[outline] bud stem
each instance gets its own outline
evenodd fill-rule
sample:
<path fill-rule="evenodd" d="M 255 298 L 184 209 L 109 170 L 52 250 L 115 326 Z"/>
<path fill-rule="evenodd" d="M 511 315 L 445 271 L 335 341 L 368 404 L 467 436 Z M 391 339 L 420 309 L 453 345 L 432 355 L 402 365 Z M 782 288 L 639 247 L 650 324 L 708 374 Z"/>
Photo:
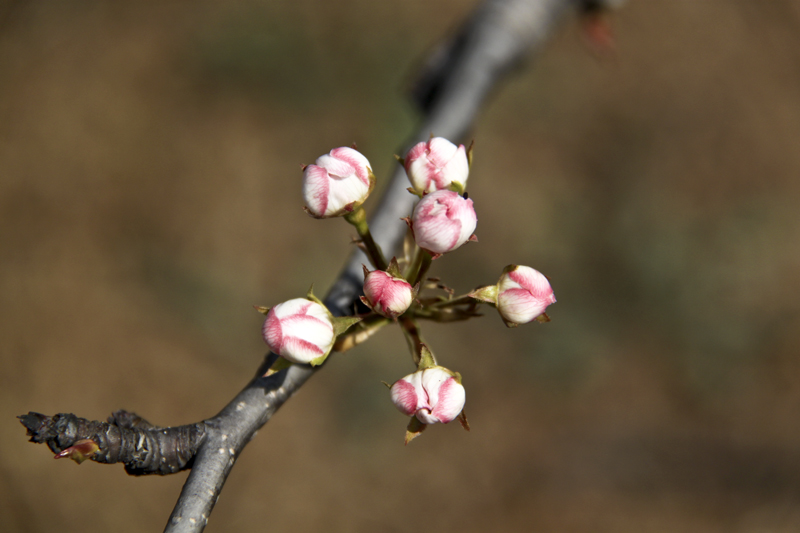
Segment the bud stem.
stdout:
<path fill-rule="evenodd" d="M 411 264 L 408 270 L 406 278 L 409 283 L 413 286 L 420 282 L 424 277 L 431 265 L 433 259 L 430 253 L 418 247 L 417 247 Z"/>
<path fill-rule="evenodd" d="M 422 349 L 425 345 L 421 338 L 419 330 L 415 321 L 407 316 L 401 316 L 399 319 L 399 323 L 402 329 L 410 350 L 412 353 L 413 360 L 415 365 L 419 365 L 421 358 Z"/>
<path fill-rule="evenodd" d="M 443 323 L 444 322 L 462 321 L 481 316 L 478 312 L 478 308 L 481 302 L 476 300 L 468 295 L 464 295 L 459 297 L 448 300 L 444 299 L 432 302 L 424 301 L 421 306 L 413 308 L 413 316 L 418 319 L 425 319 Z"/>
<path fill-rule="evenodd" d="M 343 217 L 349 223 L 354 226 L 365 248 L 370 261 L 375 268 L 379 270 L 386 270 L 388 265 L 380 248 L 374 240 L 371 234 L 363 207 L 359 206 Z"/>
<path fill-rule="evenodd" d="M 452 299 L 434 303 L 427 306 L 430 309 L 440 309 L 462 305 L 469 305 L 482 302 L 476 302 L 473 298 L 468 295 L 464 295 Z"/>

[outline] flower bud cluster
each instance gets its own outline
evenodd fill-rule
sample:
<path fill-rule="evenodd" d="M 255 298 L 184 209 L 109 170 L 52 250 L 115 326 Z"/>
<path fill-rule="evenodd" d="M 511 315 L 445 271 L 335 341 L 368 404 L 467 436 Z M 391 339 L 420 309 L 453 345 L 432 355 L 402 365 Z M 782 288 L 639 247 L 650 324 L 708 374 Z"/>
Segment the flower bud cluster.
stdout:
<path fill-rule="evenodd" d="M 462 297 L 452 298 L 452 291 L 433 278 L 424 277 L 433 260 L 475 238 L 477 218 L 473 204 L 465 192 L 470 168 L 472 151 L 438 136 L 414 146 L 401 161 L 412 186 L 409 190 L 420 198 L 407 222 L 417 246 L 407 249 L 401 262 L 394 258 L 387 263 L 380 248 L 370 235 L 363 204 L 374 186 L 375 178 L 366 157 L 353 148 L 337 147 L 303 168 L 303 193 L 306 211 L 315 218 L 343 217 L 356 228 L 360 239 L 355 242 L 367 255 L 375 270 L 364 267 L 363 302 L 372 312 L 352 317 L 335 317 L 310 291 L 306 297 L 289 300 L 269 309 L 258 308 L 267 315 L 262 331 L 264 340 L 273 352 L 281 357 L 265 375 L 294 364 L 320 365 L 334 348 L 343 351 L 361 342 L 390 320 L 401 324 L 412 349 L 417 370 L 390 385 L 391 400 L 400 412 L 410 417 L 405 443 L 418 436 L 429 424 L 448 423 L 458 418 L 465 429 L 469 429 L 464 412 L 466 393 L 459 374 L 439 365 L 418 334 L 415 317 L 442 321 L 463 320 L 478 316 L 476 300 L 493 305 L 509 328 L 535 320 L 547 321 L 546 308 L 557 301 L 548 280 L 543 274 L 527 266 L 509 265 L 496 284 L 479 288 Z M 416 298 L 421 286 L 428 288 L 435 286 L 448 292 L 448 297 Z M 357 322 L 364 321 L 343 339 L 336 339 Z M 400 263 L 405 263 L 405 273 L 401 272 Z"/>

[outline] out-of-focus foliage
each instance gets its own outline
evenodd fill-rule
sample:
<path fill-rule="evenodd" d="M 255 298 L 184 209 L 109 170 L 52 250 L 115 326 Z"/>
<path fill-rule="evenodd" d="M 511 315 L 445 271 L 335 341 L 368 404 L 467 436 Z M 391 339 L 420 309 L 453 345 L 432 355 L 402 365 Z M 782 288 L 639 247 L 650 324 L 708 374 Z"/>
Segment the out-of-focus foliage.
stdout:
<path fill-rule="evenodd" d="M 445 425 L 403 448 L 406 419 L 395 410 L 380 380 L 391 382 L 413 370 L 400 332 L 388 329 L 366 345 L 333 359 L 260 433 L 238 461 L 207 531 L 339 531 L 411 531 L 410 511 L 425 513 L 430 531 L 789 532 L 800 524 L 800 299 L 800 8 L 790 0 L 631 1 L 612 21 L 619 42 L 616 58 L 597 60 L 582 44 L 577 24 L 571 24 L 488 106 L 474 132 L 476 147 L 469 187 L 478 215 L 479 240 L 434 263 L 433 271 L 460 292 L 495 281 L 506 263 L 527 264 L 550 276 L 559 302 L 547 311 L 554 321 L 507 330 L 495 313 L 470 324 L 430 325 L 423 331 L 442 364 L 463 373 L 472 432 Z M 119 468 L 51 461 L 44 449 L 27 443 L 13 416 L 32 410 L 102 418 L 118 407 L 133 410 L 158 424 L 181 424 L 212 415 L 245 384 L 262 357 L 261 316 L 251 309 L 304 295 L 311 281 L 323 293 L 347 255 L 351 230 L 342 222 L 312 220 L 302 212 L 300 165 L 335 147 L 356 141 L 378 174 L 377 196 L 416 117 L 401 93 L 416 60 L 471 9 L 473 2 L 176 1 L 161 3 L 83 1 L 32 3 L 15 0 L 0 6 L 0 400 L 4 423 L 0 432 L 0 513 L 5 531 L 142 531 L 162 528 L 186 475 L 134 480 Z"/>

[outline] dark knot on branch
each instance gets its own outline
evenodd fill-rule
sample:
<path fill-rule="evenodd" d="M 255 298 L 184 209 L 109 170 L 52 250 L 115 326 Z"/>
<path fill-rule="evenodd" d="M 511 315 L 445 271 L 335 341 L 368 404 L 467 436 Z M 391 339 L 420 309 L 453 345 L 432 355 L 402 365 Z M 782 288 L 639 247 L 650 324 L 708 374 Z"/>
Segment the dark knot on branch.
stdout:
<path fill-rule="evenodd" d="M 109 416 L 107 421 L 92 421 L 65 413 L 49 416 L 33 412 L 18 417 L 27 430 L 31 442 L 44 443 L 56 454 L 56 458 L 69 457 L 79 463 L 86 459 L 108 464 L 123 463 L 128 474 L 135 475 L 158 474 L 162 475 L 174 473 L 191 467 L 195 454 L 207 435 L 204 422 L 167 428 L 156 427 L 134 413 L 120 410 Z"/>

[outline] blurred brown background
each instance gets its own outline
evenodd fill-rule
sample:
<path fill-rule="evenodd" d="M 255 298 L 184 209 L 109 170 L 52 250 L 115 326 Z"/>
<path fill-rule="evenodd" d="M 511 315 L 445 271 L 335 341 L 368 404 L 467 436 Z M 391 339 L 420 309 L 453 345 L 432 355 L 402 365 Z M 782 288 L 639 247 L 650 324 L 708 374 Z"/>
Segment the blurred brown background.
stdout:
<path fill-rule="evenodd" d="M 662 0 L 629 2 L 612 20 L 618 39 L 617 57 L 598 60 L 585 47 L 575 19 L 568 22 L 544 51 L 497 94 L 478 121 L 470 194 L 477 204 L 479 241 L 435 263 L 433 271 L 461 292 L 495 280 L 506 263 L 528 264 L 551 276 L 559 302 L 550 309 L 553 322 L 507 330 L 494 312 L 470 324 L 426 324 L 424 332 L 443 364 L 464 373 L 472 432 L 451 425 L 433 428 L 406 448 L 402 444 L 406 419 L 394 409 L 380 380 L 392 381 L 413 370 L 399 331 L 389 328 L 368 344 L 336 358 L 289 402 L 246 449 L 215 509 L 207 531 L 787 532 L 800 530 L 800 179 L 800 2 L 793 0 Z M 382 179 L 393 169 L 393 157 L 418 120 L 402 91 L 421 56 L 469 12 L 476 1 L 315 1 L 25 2 L 0 2 L 0 421 L 0 516 L 3 531 L 161 531 L 186 476 L 131 478 L 120 467 L 53 460 L 46 447 L 29 444 L 15 416 L 31 410 L 103 418 L 116 408 L 130 409 L 161 425 L 183 424 L 215 414 L 248 380 L 265 352 L 254 304 L 269 305 L 304 294 L 311 282 L 324 294 L 348 254 L 351 231 L 342 221 L 313 221 L 301 211 L 300 167 L 333 147 L 357 142 Z"/>

